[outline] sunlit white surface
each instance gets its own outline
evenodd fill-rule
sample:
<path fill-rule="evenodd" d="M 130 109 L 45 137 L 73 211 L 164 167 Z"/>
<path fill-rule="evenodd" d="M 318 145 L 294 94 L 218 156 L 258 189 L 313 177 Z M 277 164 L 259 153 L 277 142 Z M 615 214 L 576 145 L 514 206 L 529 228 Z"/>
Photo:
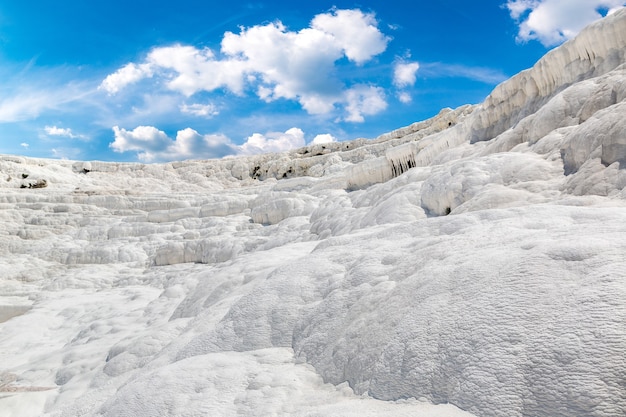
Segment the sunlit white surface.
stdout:
<path fill-rule="evenodd" d="M 287 415 L 308 416 L 619 416 L 626 405 L 623 377 L 626 372 L 626 138 L 625 10 L 583 31 L 579 37 L 547 55 L 539 64 L 502 85 L 481 105 L 443 111 L 434 118 L 368 141 L 320 144 L 288 153 L 212 161 L 194 161 L 155 165 L 37 160 L 11 156 L 0 156 L 0 416 L 28 416 Z"/>

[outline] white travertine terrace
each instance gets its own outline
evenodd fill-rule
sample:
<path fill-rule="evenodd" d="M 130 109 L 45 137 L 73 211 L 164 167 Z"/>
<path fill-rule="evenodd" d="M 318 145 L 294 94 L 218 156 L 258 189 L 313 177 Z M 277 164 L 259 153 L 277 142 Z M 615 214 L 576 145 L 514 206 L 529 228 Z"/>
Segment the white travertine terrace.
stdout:
<path fill-rule="evenodd" d="M 626 95 L 626 12 L 625 8 L 585 29 L 578 37 L 547 54 L 536 66 L 503 83 L 480 105 L 444 110 L 433 118 L 376 138 L 316 145 L 281 154 L 148 165 L 141 164 L 45 160 L 3 155 L 0 160 L 0 416 L 127 416 L 465 416 L 618 417 L 626 410 Z"/>

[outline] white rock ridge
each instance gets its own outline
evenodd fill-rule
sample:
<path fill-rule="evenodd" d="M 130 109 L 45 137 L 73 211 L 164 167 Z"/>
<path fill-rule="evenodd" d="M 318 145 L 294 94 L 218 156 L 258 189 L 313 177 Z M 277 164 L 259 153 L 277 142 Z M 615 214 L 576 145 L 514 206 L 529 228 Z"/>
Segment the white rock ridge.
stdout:
<path fill-rule="evenodd" d="M 626 143 L 626 9 L 586 28 L 578 37 L 549 53 L 535 66 L 497 87 L 484 104 L 444 110 L 433 118 L 370 140 L 320 144 L 287 153 L 207 161 L 189 161 L 154 165 L 46 160 L 3 155 L 0 163 L 0 416 L 365 416 L 459 416 L 622 417 L 626 408 Z"/>

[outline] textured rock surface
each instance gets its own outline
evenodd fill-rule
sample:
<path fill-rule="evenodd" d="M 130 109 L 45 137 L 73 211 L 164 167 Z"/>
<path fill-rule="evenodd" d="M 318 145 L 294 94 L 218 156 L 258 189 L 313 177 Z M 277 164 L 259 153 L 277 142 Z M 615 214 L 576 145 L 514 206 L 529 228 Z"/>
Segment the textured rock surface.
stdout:
<path fill-rule="evenodd" d="M 373 139 L 318 145 L 283 154 L 211 161 L 192 161 L 155 165 L 55 161 L 0 155 L 0 414 L 10 416 L 298 415 L 303 416 L 623 416 L 626 409 L 626 139 L 626 9 L 584 30 L 579 37 L 552 51 L 533 68 L 498 86 L 484 104 L 444 110 L 433 118 Z M 46 188 L 28 187 L 45 180 Z"/>

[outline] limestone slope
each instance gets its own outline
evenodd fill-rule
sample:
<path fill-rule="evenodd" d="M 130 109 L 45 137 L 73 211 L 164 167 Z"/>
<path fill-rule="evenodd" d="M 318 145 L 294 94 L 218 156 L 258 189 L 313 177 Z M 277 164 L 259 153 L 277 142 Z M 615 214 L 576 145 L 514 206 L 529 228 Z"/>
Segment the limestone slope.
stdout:
<path fill-rule="evenodd" d="M 0 155 L 0 415 L 15 416 L 268 416 L 467 416 L 618 417 L 626 411 L 626 101 L 626 9 L 588 27 L 575 39 L 550 52 L 532 68 L 503 83 L 480 105 L 444 110 L 436 116 L 377 138 L 313 146 L 285 153 L 209 161 L 189 161 L 152 165 L 42 160 Z"/>

